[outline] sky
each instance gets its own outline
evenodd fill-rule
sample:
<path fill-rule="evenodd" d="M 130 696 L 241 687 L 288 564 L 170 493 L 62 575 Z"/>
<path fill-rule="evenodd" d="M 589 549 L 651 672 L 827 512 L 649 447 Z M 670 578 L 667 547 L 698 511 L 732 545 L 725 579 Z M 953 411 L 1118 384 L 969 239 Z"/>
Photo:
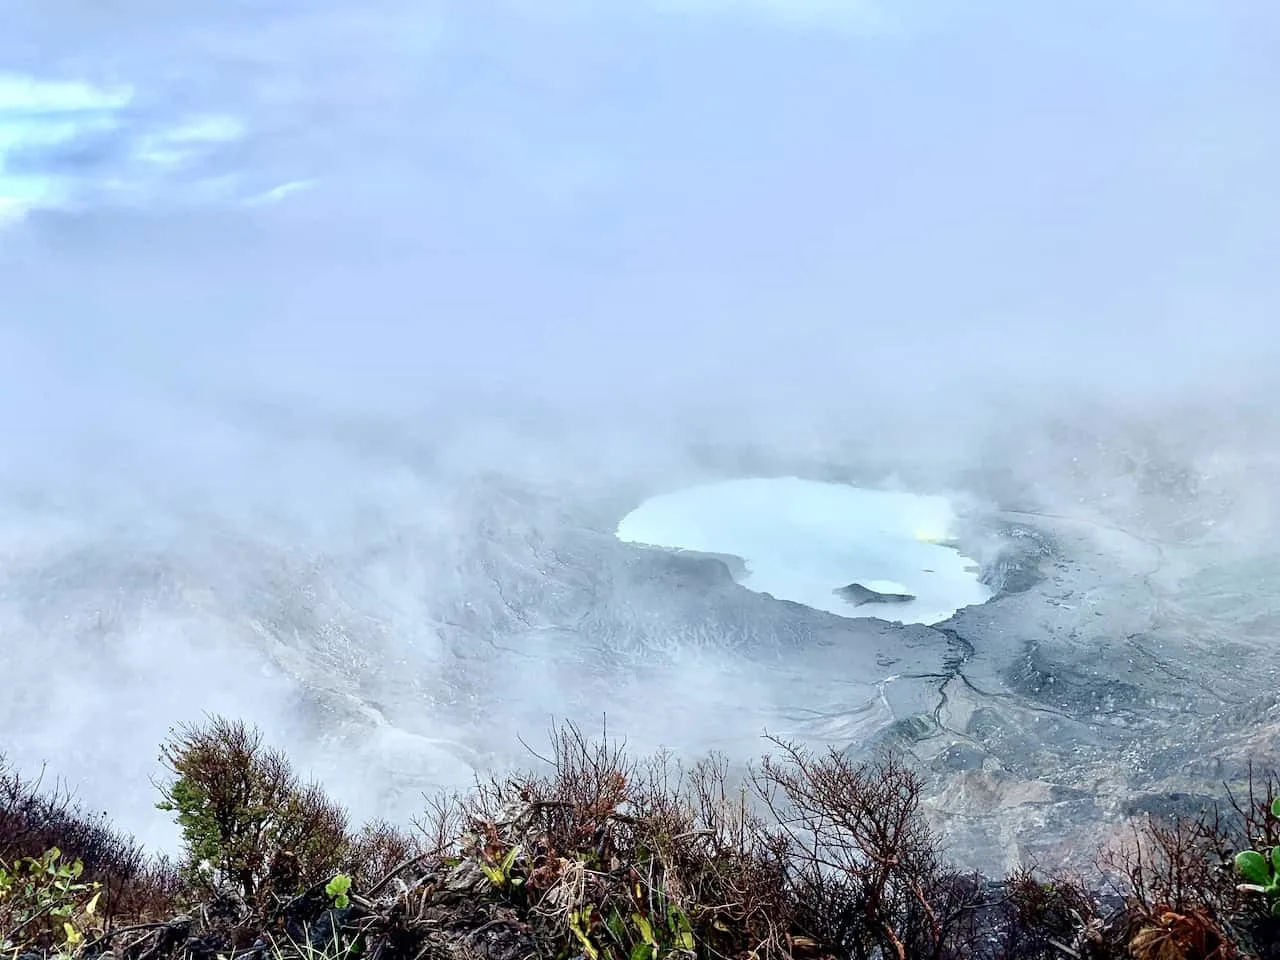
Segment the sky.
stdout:
<path fill-rule="evenodd" d="M 1280 348 L 1280 124 L 1280 6 L 1243 0 L 785 0 L 185 0 L 0 0 L 0 583 L 30 558 L 89 543 L 88 556 L 124 556 L 148 537 L 170 543 L 198 516 L 229 553 L 181 560 L 259 594 L 258 565 L 237 562 L 217 524 L 241 524 L 305 568 L 312 543 L 354 555 L 428 524 L 443 570 L 468 528 L 449 524 L 461 495 L 436 495 L 434 471 L 500 468 L 567 486 L 585 478 L 692 477 L 690 448 L 705 439 L 753 437 L 760 448 L 831 451 L 854 425 L 899 456 L 979 463 L 998 424 L 1082 404 L 1157 413 L 1176 430 L 1223 431 L 1246 399 L 1270 411 Z M 147 660 L 149 636 L 187 645 L 201 676 L 144 675 L 168 706 L 194 703 L 219 660 L 210 635 L 169 622 L 129 642 L 131 665 Z M 78 722 L 48 736 L 48 753 L 81 748 L 77 730 L 106 738 L 104 692 L 89 668 L 66 697 Z M 1272 488 L 1255 479 L 1253 448 L 1234 461 L 1250 510 L 1274 510 Z M 151 762 L 154 724 L 114 724 L 114 748 Z M 219 684 L 217 705 L 252 709 L 271 697 Z M 420 613 L 415 583 L 374 600 L 405 600 L 405 624 Z M 23 596 L 0 613 L 39 636 Z M 1043 429 L 1026 447 L 1052 463 L 1056 435 Z M 41 653 L 22 660 L 36 677 L 46 668 Z"/>
<path fill-rule="evenodd" d="M 840 378 L 900 389 L 899 369 L 977 384 L 1048 377 L 1156 388 L 1205 369 L 1239 369 L 1276 346 L 1274 254 L 1280 240 L 1273 104 L 1280 80 L 1273 39 L 1280 15 L 1257 3 L 837 3 L 832 0 L 703 0 L 308 3 L 163 5 L 127 0 L 104 5 L 4 0 L 0 71 L 132 90 L 114 126 L 59 145 L 9 150 L 29 176 L 64 171 L 76 178 L 69 213 L 35 213 L 3 235 L 13 324 L 47 353 L 50 329 L 82 336 L 96 359 L 111 341 L 153 373 L 211 352 L 256 382 L 280 383 L 284 340 L 299 387 L 328 389 L 337 356 L 351 380 L 414 393 L 423 378 L 504 381 L 544 396 L 662 382 L 679 396 L 788 394 L 824 402 Z M 176 286 L 201 301 L 158 323 L 138 288 L 173 297 Z M 68 277 L 95 296 L 95 317 L 47 296 Z M 205 140 L 166 167 L 153 154 L 185 129 Z"/>

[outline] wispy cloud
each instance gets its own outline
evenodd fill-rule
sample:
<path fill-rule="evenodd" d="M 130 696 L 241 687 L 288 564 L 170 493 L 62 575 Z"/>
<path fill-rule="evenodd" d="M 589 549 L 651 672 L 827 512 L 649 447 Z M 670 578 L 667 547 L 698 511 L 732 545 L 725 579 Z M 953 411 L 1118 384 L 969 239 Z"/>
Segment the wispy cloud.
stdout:
<path fill-rule="evenodd" d="M 238 184 L 252 179 L 227 166 L 225 150 L 246 138 L 245 123 L 234 117 L 219 114 L 158 116 L 136 108 L 137 92 L 131 86 L 99 87 L 86 82 L 48 79 L 32 75 L 0 74 L 0 221 L 12 222 L 41 207 L 87 207 L 116 203 L 146 207 L 157 203 L 234 201 L 242 188 Z M 258 196 L 281 197 L 289 192 L 274 193 L 254 184 Z"/>
<path fill-rule="evenodd" d="M 870 0 L 647 0 L 655 10 L 698 17 L 730 16 L 760 20 L 790 28 L 851 30 L 879 32 L 893 28 L 900 22 L 881 3 Z"/>
<path fill-rule="evenodd" d="M 678 16 L 694 20 L 725 19 L 760 22 L 790 28 L 834 30 L 881 31 L 902 22 L 902 9 L 890 10 L 879 0 L 503 0 L 507 9 L 550 18 L 583 17 L 602 19 L 613 17 L 642 18 L 648 16 Z"/>

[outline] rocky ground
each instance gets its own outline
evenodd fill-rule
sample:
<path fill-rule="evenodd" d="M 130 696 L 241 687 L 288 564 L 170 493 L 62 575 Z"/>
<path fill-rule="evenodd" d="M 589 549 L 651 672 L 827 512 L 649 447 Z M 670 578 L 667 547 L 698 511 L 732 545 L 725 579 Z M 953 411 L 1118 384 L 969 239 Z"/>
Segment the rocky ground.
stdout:
<path fill-rule="evenodd" d="M 25 694 L 9 706 L 10 755 L 22 763 L 71 756 L 90 797 L 135 831 L 155 817 L 145 792 L 153 750 L 169 725 L 217 710 L 263 724 L 359 813 L 408 818 L 424 789 L 467 783 L 475 770 L 531 762 L 523 747 L 555 718 L 607 725 L 642 751 L 664 746 L 691 757 L 717 749 L 740 761 L 759 756 L 764 732 L 863 753 L 888 740 L 911 750 L 929 779 L 928 811 L 958 862 L 997 873 L 1021 858 L 1074 861 L 1090 856 L 1098 825 L 1144 810 L 1195 809 L 1251 761 L 1274 763 L 1280 555 L 1269 546 L 1277 522 L 1259 457 L 1132 444 L 1104 448 L 1088 437 L 1047 435 L 1013 455 L 1007 442 L 990 454 L 1001 469 L 897 478 L 925 489 L 965 488 L 975 499 L 959 546 L 980 561 L 998 597 L 932 627 L 840 618 L 749 592 L 736 584 L 732 559 L 671 554 L 620 544 L 612 534 L 618 519 L 650 493 L 743 471 L 870 483 L 887 474 L 885 463 L 849 469 L 839 449 L 823 460 L 715 454 L 630 480 L 472 472 L 438 481 L 411 470 L 391 485 L 382 459 L 341 447 L 325 480 L 369 487 L 334 513 L 214 517 L 206 511 L 88 529 L 30 499 L 17 505 L 0 572 L 0 613 L 7 663 Z M 38 728 L 20 721 L 37 709 L 52 719 Z"/>

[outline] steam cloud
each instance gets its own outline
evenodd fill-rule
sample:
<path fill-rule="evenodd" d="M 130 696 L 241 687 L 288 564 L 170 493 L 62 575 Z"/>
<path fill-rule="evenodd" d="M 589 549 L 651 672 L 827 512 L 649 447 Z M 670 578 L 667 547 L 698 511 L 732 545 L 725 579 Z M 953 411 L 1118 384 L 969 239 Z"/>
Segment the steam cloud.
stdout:
<path fill-rule="evenodd" d="M 893 721 L 899 706 L 825 618 L 795 622 L 706 566 L 669 567 L 613 536 L 620 520 L 653 495 L 741 478 L 790 476 L 926 495 L 954 494 L 966 515 L 1060 516 L 1115 533 L 1093 560 L 1123 584 L 1152 579 L 1143 543 L 1166 544 L 1160 628 L 1236 637 L 1272 658 L 1262 620 L 1275 610 L 1277 292 L 1270 252 L 1280 248 L 1276 62 L 1264 47 L 1280 19 L 1267 5 L 1032 3 L 985 11 L 957 3 L 930 17 L 885 7 L 863 20 L 775 19 L 768 3 L 577 8 L 513 3 L 227 4 L 0 2 L 0 450 L 0 748 L 25 769 L 44 762 L 147 841 L 173 842 L 150 805 L 156 745 L 171 724 L 219 711 L 260 724 L 361 814 L 405 815 L 425 790 L 522 757 L 516 741 L 565 716 L 627 734 L 635 746 L 754 755 L 763 729 L 831 742 L 863 741 Z M 996 532 L 970 543 L 993 557 Z"/>

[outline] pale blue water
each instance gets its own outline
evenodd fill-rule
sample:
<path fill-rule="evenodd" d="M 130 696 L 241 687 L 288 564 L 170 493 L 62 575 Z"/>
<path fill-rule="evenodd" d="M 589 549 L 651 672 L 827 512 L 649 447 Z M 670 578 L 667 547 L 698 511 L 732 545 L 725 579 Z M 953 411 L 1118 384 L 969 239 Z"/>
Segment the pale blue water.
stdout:
<path fill-rule="evenodd" d="M 946 619 L 962 607 L 990 600 L 991 591 L 979 581 L 976 562 L 941 542 L 953 536 L 955 513 L 946 498 L 876 490 L 790 478 L 729 480 L 656 496 L 646 501 L 620 521 L 616 535 L 624 541 L 666 548 L 735 555 L 746 561 L 747 573 L 739 580 L 745 588 L 846 617 L 872 617 L 903 622 L 933 624 Z M 853 605 L 833 591 L 854 582 L 880 592 L 913 594 L 911 603 Z"/>

